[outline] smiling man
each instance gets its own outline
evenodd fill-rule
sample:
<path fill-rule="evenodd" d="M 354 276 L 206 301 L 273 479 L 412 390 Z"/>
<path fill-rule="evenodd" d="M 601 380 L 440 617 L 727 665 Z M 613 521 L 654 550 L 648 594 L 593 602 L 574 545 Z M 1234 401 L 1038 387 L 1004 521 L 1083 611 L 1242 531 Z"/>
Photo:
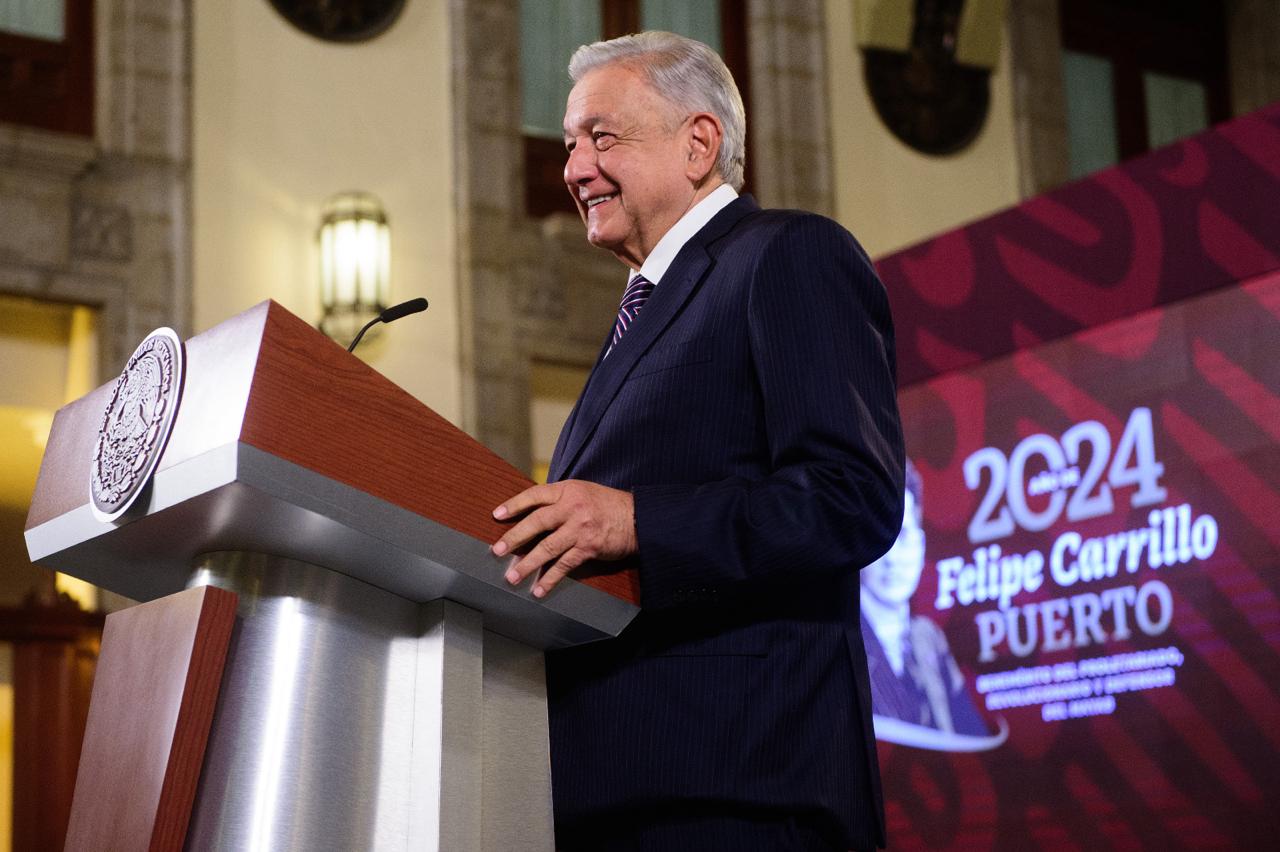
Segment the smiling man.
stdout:
<path fill-rule="evenodd" d="M 617 315 L 586 387 L 559 439 L 548 485 L 531 487 L 494 510 L 513 525 L 493 547 L 495 555 L 521 554 L 506 573 L 513 584 L 536 574 L 533 595 L 546 597 L 565 576 L 591 561 L 636 567 L 643 611 L 619 639 L 547 655 L 556 841 L 561 850 L 849 849 L 884 844 L 866 659 L 858 619 L 858 571 L 888 549 L 903 518 L 903 455 L 895 396 L 892 331 L 885 292 L 862 249 L 840 225 L 812 213 L 761 210 L 742 188 L 746 123 L 740 95 L 721 59 L 703 44 L 670 34 L 650 32 L 581 47 L 569 64 L 574 85 L 565 114 L 566 182 L 586 225 L 587 239 L 631 268 Z"/>

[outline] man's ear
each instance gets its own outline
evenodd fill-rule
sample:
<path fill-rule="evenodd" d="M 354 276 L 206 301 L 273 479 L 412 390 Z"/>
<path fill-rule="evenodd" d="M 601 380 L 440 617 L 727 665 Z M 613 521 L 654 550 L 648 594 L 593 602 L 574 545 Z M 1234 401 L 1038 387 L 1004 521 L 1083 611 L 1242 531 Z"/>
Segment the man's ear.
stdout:
<path fill-rule="evenodd" d="M 700 183 L 714 170 L 717 158 L 723 139 L 723 128 L 720 122 L 715 116 L 708 113 L 698 113 L 689 118 L 688 157 L 685 174 L 693 183 Z"/>

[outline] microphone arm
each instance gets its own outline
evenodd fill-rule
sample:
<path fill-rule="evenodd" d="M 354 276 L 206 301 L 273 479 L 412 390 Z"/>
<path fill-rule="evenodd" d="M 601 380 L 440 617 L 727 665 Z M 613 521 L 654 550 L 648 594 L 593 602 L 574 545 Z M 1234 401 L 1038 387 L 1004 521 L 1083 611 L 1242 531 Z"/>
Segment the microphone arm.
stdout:
<path fill-rule="evenodd" d="M 359 331 L 346 351 L 352 352 L 367 330 L 378 322 L 389 323 L 408 315 L 424 311 L 428 308 L 428 302 L 426 298 L 419 297 L 393 306 L 386 309 L 363 326 Z"/>

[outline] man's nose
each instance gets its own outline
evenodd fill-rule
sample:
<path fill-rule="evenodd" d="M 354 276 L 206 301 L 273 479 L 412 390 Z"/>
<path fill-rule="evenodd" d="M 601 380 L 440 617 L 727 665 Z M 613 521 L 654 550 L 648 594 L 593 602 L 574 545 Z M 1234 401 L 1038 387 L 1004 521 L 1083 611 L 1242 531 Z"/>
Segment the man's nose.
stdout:
<path fill-rule="evenodd" d="M 587 183 L 596 177 L 598 173 L 595 153 L 591 146 L 578 144 L 569 152 L 564 172 L 565 183 L 571 186 Z"/>

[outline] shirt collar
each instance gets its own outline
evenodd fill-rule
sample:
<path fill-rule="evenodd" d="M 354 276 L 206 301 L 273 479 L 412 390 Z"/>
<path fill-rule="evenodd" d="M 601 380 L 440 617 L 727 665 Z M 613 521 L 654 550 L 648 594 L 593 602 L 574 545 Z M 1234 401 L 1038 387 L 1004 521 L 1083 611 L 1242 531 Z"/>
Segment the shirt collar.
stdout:
<path fill-rule="evenodd" d="M 634 272 L 629 276 L 629 281 L 638 274 L 657 285 L 685 244 L 696 234 L 720 211 L 739 196 L 735 189 L 727 184 L 722 184 L 690 209 L 663 236 L 646 259 L 638 273 Z"/>

